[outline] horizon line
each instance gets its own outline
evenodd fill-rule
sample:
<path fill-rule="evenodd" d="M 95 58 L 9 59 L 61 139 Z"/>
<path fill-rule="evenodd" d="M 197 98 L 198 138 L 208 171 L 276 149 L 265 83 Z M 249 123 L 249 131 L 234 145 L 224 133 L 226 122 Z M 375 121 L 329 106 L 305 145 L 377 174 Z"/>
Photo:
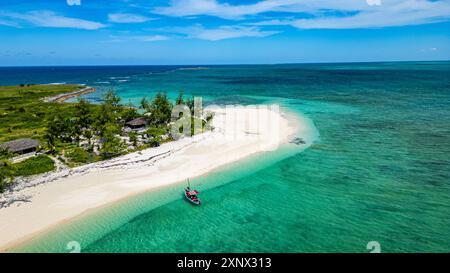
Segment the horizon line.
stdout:
<path fill-rule="evenodd" d="M 71 64 L 63 65 L 14 65 L 4 66 L 0 65 L 0 68 L 41 67 L 117 67 L 136 66 L 134 67 L 143 66 L 141 67 L 148 66 L 192 66 L 196 67 L 207 66 L 240 66 L 263 65 L 284 65 L 307 64 L 352 64 L 375 63 L 396 63 L 419 62 L 450 62 L 450 59 L 443 59 L 441 60 L 393 60 L 371 61 L 347 61 L 325 62 L 291 62 L 269 63 L 235 63 L 213 64 L 103 64 L 97 65 L 93 64 L 69 65 Z"/>

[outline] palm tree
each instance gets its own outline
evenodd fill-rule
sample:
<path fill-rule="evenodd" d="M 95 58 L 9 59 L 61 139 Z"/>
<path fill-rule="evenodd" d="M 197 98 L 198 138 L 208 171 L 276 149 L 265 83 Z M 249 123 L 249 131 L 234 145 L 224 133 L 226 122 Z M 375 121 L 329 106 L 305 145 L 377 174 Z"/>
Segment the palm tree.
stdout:
<path fill-rule="evenodd" d="M 145 110 L 147 113 L 150 107 L 150 104 L 147 99 L 146 97 L 143 97 L 140 102 L 140 104 L 139 108 Z"/>
<path fill-rule="evenodd" d="M 176 105 L 182 105 L 184 104 L 183 91 L 180 91 L 180 92 L 176 100 Z"/>
<path fill-rule="evenodd" d="M 113 90 L 111 90 L 107 92 L 104 98 L 104 102 L 108 105 L 115 107 L 121 106 L 120 105 L 121 98 L 118 96 L 116 94 Z"/>
<path fill-rule="evenodd" d="M 157 125 L 165 125 L 170 122 L 173 107 L 166 94 L 167 93 L 162 93 L 158 92 L 152 102 L 150 109 L 151 114 L 150 119 L 152 124 Z"/>
<path fill-rule="evenodd" d="M 84 128 L 88 128 L 91 124 L 92 121 L 90 108 L 89 107 L 89 103 L 84 99 L 80 99 L 77 105 L 75 106 L 76 110 L 76 125 L 78 128 L 80 130 Z"/>
<path fill-rule="evenodd" d="M 47 128 L 46 132 L 44 136 L 45 142 L 46 140 L 47 148 L 49 149 L 50 153 L 54 154 L 56 150 L 56 145 L 58 136 L 56 132 L 50 128 Z"/>

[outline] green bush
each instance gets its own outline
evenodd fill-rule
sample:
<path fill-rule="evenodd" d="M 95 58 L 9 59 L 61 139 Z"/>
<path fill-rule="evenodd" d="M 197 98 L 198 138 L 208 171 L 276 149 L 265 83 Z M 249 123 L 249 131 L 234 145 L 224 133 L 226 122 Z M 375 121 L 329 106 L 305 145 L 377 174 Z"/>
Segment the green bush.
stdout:
<path fill-rule="evenodd" d="M 13 177 L 14 177 L 15 167 L 12 163 L 7 160 L 0 160 L 0 193 L 4 192 L 8 183 L 10 183 Z"/>
<path fill-rule="evenodd" d="M 132 131 L 133 132 L 130 132 L 128 136 L 129 136 L 129 138 L 130 142 L 134 145 L 133 146 L 137 147 L 138 141 L 138 136 L 136 132 Z"/>
<path fill-rule="evenodd" d="M 15 169 L 15 176 L 28 176 L 47 172 L 52 171 L 56 168 L 55 167 L 53 160 L 49 157 L 45 155 L 40 155 L 33 157 L 18 163 L 14 164 Z"/>
<path fill-rule="evenodd" d="M 0 160 L 4 159 L 8 159 L 12 157 L 13 157 L 14 154 L 7 149 L 0 148 Z"/>
<path fill-rule="evenodd" d="M 61 156 L 60 157 L 59 155 L 57 159 L 64 164 L 66 164 L 66 160 Z"/>
<path fill-rule="evenodd" d="M 161 127 L 157 127 L 151 126 L 153 127 L 148 128 L 146 132 L 146 133 L 149 137 L 154 138 L 160 137 L 167 133 L 168 130 L 167 127 L 159 126 Z"/>

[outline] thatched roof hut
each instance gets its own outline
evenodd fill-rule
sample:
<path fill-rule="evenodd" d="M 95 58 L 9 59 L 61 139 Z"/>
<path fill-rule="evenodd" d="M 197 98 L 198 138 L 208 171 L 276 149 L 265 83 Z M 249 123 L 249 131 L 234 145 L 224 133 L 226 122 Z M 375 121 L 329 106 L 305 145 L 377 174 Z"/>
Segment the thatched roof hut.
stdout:
<path fill-rule="evenodd" d="M 132 129 L 136 129 L 145 127 L 148 123 L 146 119 L 142 117 L 131 120 L 125 124 Z"/>
<path fill-rule="evenodd" d="M 22 154 L 30 153 L 36 151 L 37 149 L 40 145 L 39 141 L 33 139 L 25 138 L 24 139 L 20 139 L 12 141 L 7 142 L 2 144 L 0 144 L 0 149 L 5 149 L 10 151 L 11 152 Z"/>

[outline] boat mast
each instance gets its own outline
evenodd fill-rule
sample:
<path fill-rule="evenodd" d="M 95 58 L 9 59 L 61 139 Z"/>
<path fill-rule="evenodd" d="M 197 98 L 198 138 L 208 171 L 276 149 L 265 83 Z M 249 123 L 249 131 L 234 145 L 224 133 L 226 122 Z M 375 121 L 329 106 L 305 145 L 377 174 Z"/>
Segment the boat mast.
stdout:
<path fill-rule="evenodd" d="M 188 177 L 188 188 L 190 188 L 190 182 Z"/>

